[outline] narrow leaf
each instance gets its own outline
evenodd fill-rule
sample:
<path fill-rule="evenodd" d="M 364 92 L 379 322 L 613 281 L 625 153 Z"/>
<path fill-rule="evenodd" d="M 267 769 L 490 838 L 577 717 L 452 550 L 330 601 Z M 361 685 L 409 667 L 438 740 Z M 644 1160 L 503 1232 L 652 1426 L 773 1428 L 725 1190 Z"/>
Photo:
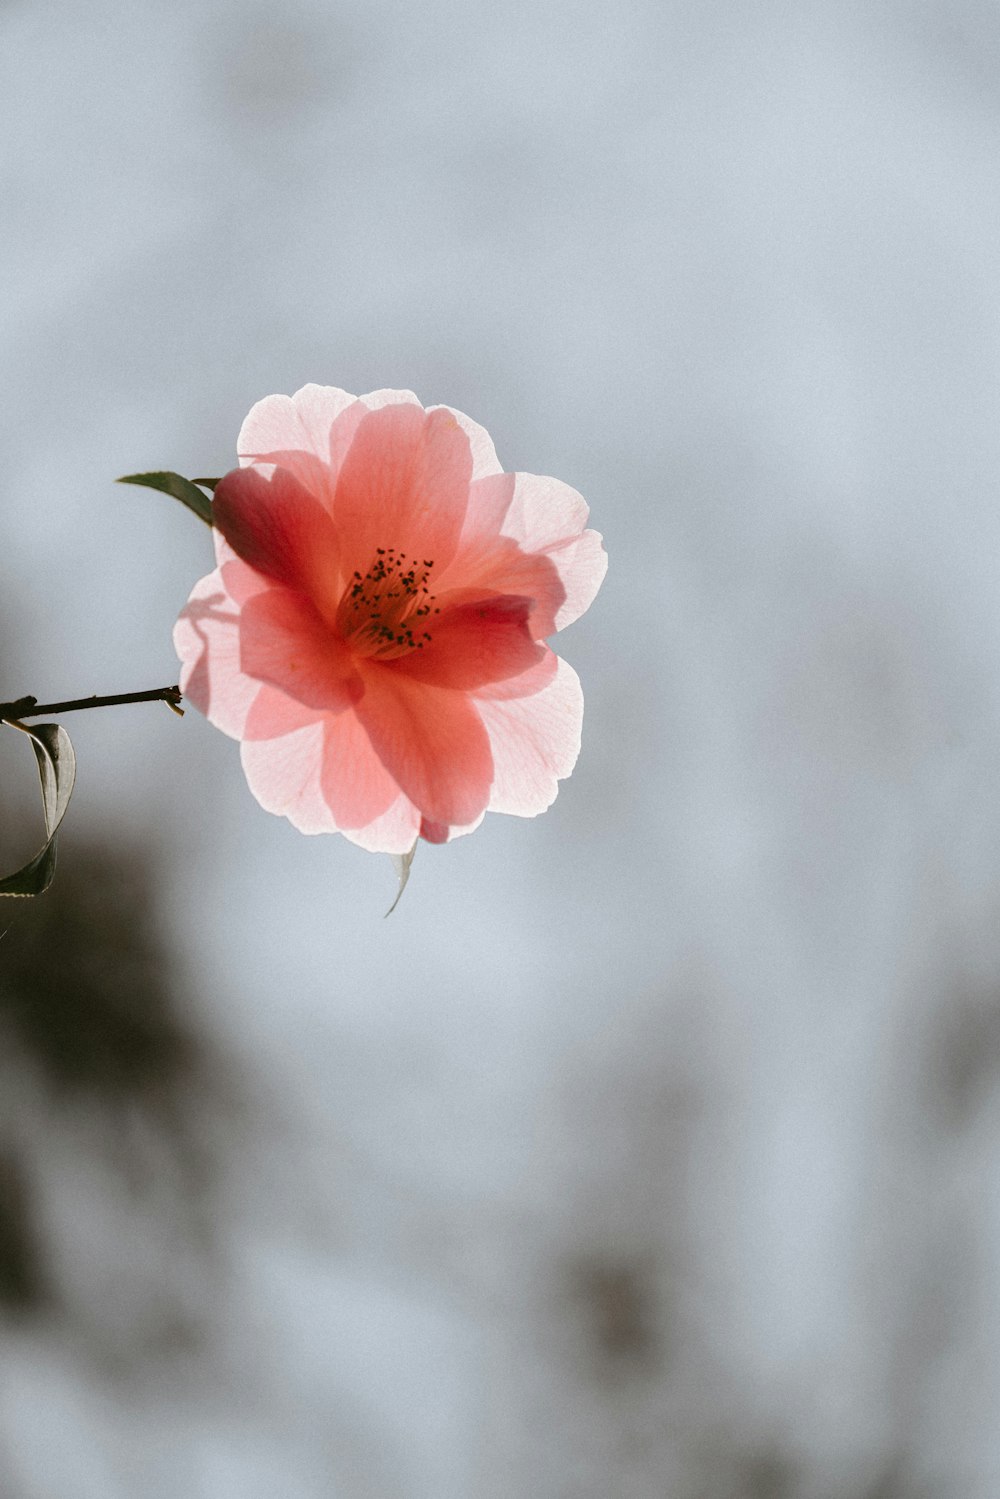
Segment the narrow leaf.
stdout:
<path fill-rule="evenodd" d="M 76 762 L 72 744 L 66 731 L 59 724 L 48 723 L 33 726 L 13 725 L 31 739 L 39 771 L 46 835 L 46 842 L 36 855 L 20 869 L 0 881 L 0 896 L 23 897 L 35 896 L 43 892 L 52 881 L 56 862 L 56 835 L 68 805 L 75 780 Z"/>
<path fill-rule="evenodd" d="M 191 481 L 174 472 L 163 471 L 120 477 L 117 482 L 139 485 L 163 492 L 175 498 L 185 505 L 209 526 L 213 525 L 211 500 Z"/>
<path fill-rule="evenodd" d="M 192 480 L 191 482 L 204 488 L 214 491 L 217 486 L 221 481 L 220 477 L 212 478 L 201 477 Z"/>
<path fill-rule="evenodd" d="M 412 846 L 405 854 L 393 854 L 389 855 L 398 878 L 398 888 L 394 901 L 385 914 L 387 918 L 396 908 L 400 900 L 409 878 L 410 870 L 417 847 L 417 839 Z"/>

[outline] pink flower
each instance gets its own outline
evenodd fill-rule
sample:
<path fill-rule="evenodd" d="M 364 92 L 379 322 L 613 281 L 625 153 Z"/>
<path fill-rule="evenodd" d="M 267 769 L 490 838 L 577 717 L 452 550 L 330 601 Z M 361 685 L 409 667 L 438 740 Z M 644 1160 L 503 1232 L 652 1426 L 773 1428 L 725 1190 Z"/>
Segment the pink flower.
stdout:
<path fill-rule="evenodd" d="M 218 483 L 213 504 L 218 568 L 198 583 L 174 630 L 183 692 L 217 727 L 238 740 L 249 786 L 261 804 L 307 833 L 339 831 L 369 850 L 403 854 L 419 836 L 436 843 L 475 828 L 487 809 L 530 817 L 548 808 L 578 756 L 583 699 L 576 674 L 543 641 L 587 609 L 603 578 L 607 562 L 599 534 L 584 528 L 588 507 L 574 490 L 554 479 L 503 473 L 486 430 L 447 406 L 424 409 L 410 392 L 380 391 L 357 399 L 336 388 L 307 385 L 292 397 L 273 395 L 253 406 L 237 444 L 241 465 Z"/>

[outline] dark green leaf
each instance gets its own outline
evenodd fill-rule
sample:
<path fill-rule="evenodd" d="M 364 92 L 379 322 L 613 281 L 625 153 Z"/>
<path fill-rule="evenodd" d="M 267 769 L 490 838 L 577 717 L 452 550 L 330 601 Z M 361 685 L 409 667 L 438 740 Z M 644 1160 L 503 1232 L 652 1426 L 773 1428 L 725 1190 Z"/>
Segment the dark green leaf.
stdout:
<path fill-rule="evenodd" d="M 219 477 L 213 478 L 202 478 L 193 479 L 191 482 L 200 486 L 214 491 L 217 486 L 221 481 Z"/>
<path fill-rule="evenodd" d="M 162 471 L 121 477 L 117 482 L 139 485 L 163 492 L 177 499 L 189 508 L 209 526 L 213 525 L 211 500 L 191 481 L 174 472 Z"/>
<path fill-rule="evenodd" d="M 31 739 L 39 771 L 47 842 L 32 859 L 20 869 L 0 881 L 0 896 L 29 897 L 42 893 L 51 882 L 55 870 L 56 856 L 56 835 L 68 805 L 75 781 L 76 763 L 72 744 L 66 731 L 59 724 L 48 723 L 33 726 L 13 725 Z"/>

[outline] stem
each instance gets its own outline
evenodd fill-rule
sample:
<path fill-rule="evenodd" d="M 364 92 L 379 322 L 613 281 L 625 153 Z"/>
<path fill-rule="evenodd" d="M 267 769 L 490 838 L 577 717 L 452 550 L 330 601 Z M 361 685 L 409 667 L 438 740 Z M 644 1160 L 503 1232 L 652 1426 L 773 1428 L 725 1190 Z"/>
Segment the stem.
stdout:
<path fill-rule="evenodd" d="M 164 701 L 170 709 L 182 717 L 184 711 L 180 706 L 182 695 L 178 685 L 136 692 L 104 696 L 95 695 L 79 699 L 39 705 L 37 699 L 30 696 L 6 703 L 0 703 L 0 722 L 12 722 L 17 719 L 30 718 L 94 708 L 157 701 Z"/>

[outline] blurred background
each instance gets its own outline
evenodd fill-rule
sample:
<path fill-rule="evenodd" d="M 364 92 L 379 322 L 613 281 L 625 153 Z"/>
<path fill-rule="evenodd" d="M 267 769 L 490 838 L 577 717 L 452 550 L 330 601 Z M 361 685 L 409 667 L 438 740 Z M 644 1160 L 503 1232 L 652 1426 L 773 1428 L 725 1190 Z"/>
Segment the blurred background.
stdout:
<path fill-rule="evenodd" d="M 392 868 L 338 838 L 304 839 L 249 796 L 234 742 L 155 704 L 73 716 L 79 778 L 50 893 L 0 910 L 0 1494 L 7 1499 L 995 1499 L 1000 1492 L 1000 174 L 1000 6 L 993 0 L 576 3 L 175 0 L 175 4 L 9 0 L 0 7 L 2 401 L 0 698 L 130 691 L 175 682 L 172 621 L 212 558 L 207 531 L 168 498 L 112 483 L 137 469 L 224 472 L 249 405 L 312 380 L 359 391 L 402 385 L 486 424 L 506 468 L 558 475 L 585 493 L 612 560 L 603 594 L 559 645 L 583 678 L 588 706 L 580 766 L 544 819 L 495 818 L 450 848 L 420 847 L 407 895 L 388 923 Z M 0 850 L 6 870 L 39 840 L 35 769 L 20 735 L 0 734 Z"/>

